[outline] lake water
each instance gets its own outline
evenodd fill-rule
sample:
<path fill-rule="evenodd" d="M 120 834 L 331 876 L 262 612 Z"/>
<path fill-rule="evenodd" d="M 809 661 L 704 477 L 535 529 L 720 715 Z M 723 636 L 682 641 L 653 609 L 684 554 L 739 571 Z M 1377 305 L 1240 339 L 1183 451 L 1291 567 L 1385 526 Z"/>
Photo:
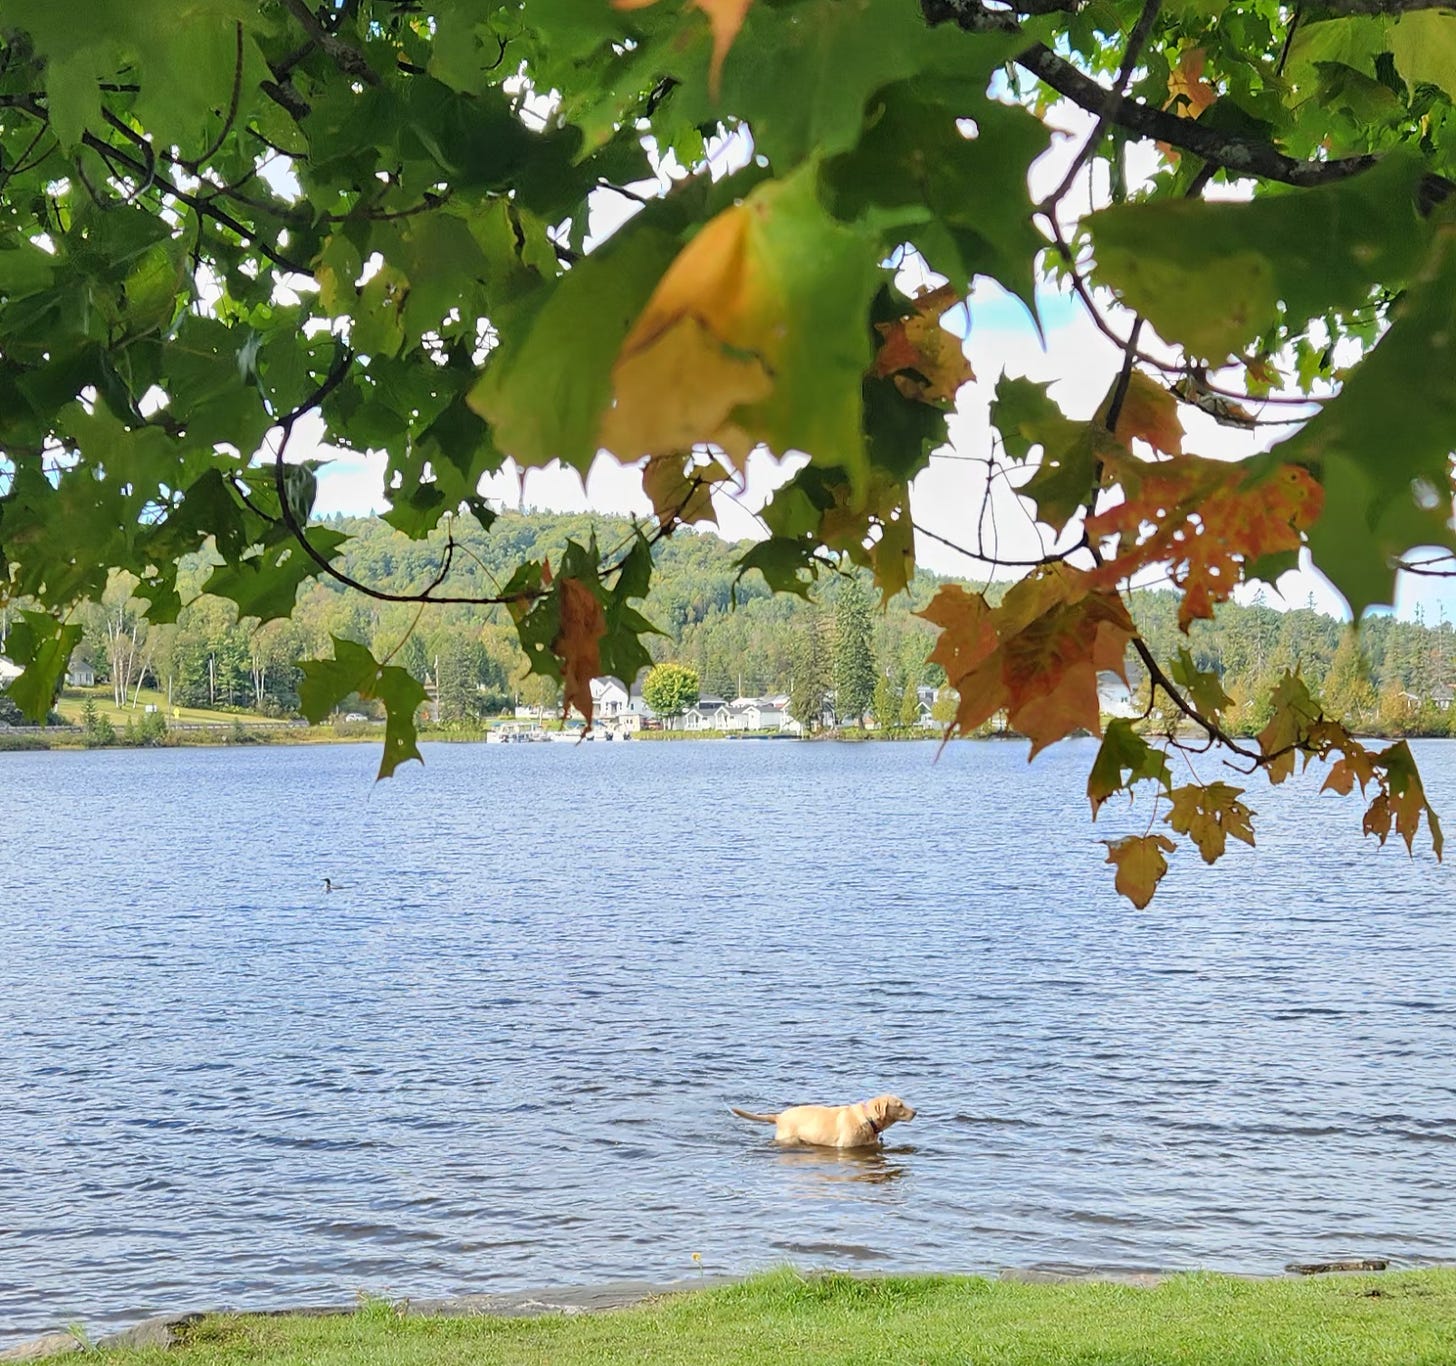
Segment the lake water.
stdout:
<path fill-rule="evenodd" d="M 1249 783 L 1261 841 L 1209 871 L 1184 847 L 1152 908 L 1137 913 L 1114 895 L 1100 837 L 1146 828 L 1147 809 L 1107 811 L 1094 827 L 1081 794 L 1093 742 L 1058 745 L 1028 767 L 1020 744 L 871 744 L 714 743 L 427 747 L 427 762 L 375 787 L 373 746 L 0 755 L 0 1342 L 79 1321 L 99 1330 L 166 1309 L 347 1301 L 359 1290 L 402 1297 L 692 1275 L 789 1263 L 891 1270 L 1048 1266 L 1276 1270 L 1286 1261 L 1378 1254 L 1406 1264 L 1456 1260 L 1456 929 L 1451 878 L 1420 840 L 1417 859 L 1361 841 L 1357 803 Z M 774 1149 L 769 1131 L 726 1110 L 857 1099 L 888 1088 L 921 1109 L 873 1158 Z M 1432 797 L 1456 821 L 1456 745 L 1418 747 Z"/>

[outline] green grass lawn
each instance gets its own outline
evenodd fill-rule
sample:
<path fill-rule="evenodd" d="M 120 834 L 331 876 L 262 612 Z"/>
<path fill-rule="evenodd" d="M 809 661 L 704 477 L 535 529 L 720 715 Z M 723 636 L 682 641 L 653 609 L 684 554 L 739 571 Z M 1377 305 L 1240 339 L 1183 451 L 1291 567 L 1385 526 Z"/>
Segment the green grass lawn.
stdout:
<path fill-rule="evenodd" d="M 418 1318 L 383 1302 L 368 1302 L 357 1314 L 337 1317 L 213 1316 L 193 1326 L 181 1350 L 117 1353 L 113 1360 L 165 1366 L 259 1363 L 281 1366 L 444 1366 L 458 1362 L 533 1363 L 572 1366 L 609 1362 L 700 1363 L 843 1363 L 848 1366 L 960 1363 L 988 1366 L 1385 1366 L 1449 1366 L 1456 1361 L 1456 1269 L 1375 1275 L 1253 1281 L 1207 1274 L 1180 1275 L 1152 1289 L 1093 1283 L 1046 1285 L 943 1276 L 870 1279 L 776 1272 L 733 1287 L 669 1296 L 629 1310 L 535 1318 Z"/>
<path fill-rule="evenodd" d="M 119 730 L 125 727 L 128 719 L 139 725 L 148 704 L 156 706 L 168 723 L 199 723 L 230 724 L 240 720 L 249 725 L 269 720 L 252 712 L 225 712 L 199 708 L 179 707 L 174 710 L 167 705 L 165 694 L 153 689 L 142 688 L 135 706 L 117 707 L 111 689 L 103 685 L 88 689 L 66 687 L 55 708 L 67 724 L 81 725 L 84 705 L 88 699 L 95 701 L 98 716 L 109 720 Z"/>

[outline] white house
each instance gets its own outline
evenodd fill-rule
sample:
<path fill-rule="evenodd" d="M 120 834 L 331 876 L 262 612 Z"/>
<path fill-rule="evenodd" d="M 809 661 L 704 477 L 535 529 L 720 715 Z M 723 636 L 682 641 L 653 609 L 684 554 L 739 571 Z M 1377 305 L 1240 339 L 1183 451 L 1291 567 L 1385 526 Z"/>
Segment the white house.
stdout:
<path fill-rule="evenodd" d="M 1104 671 L 1098 675 L 1097 684 L 1099 711 L 1105 716 L 1124 719 L 1137 717 L 1142 714 L 1135 697 L 1128 685 L 1116 674 Z"/>
<path fill-rule="evenodd" d="M 96 685 L 96 674 L 94 668 L 88 661 L 73 658 L 68 667 L 66 675 L 66 681 L 69 686 L 81 688 L 89 688 Z"/>
<path fill-rule="evenodd" d="M 8 659 L 0 656 L 0 689 L 8 686 L 14 679 L 20 676 L 23 670 Z"/>
<path fill-rule="evenodd" d="M 749 702 L 744 709 L 745 729 L 756 731 L 780 732 L 791 729 L 798 729 L 798 725 L 788 714 L 784 705 L 770 697 Z"/>
<path fill-rule="evenodd" d="M 697 704 L 684 713 L 682 720 L 682 728 L 689 731 L 710 730 L 722 730 L 727 728 L 729 705 L 724 699 L 716 697 L 700 697 Z"/>
<path fill-rule="evenodd" d="M 594 719 L 609 720 L 614 718 L 629 707 L 631 694 L 628 688 L 616 678 L 610 677 L 592 678 L 589 683 L 590 694 L 592 698 Z"/>

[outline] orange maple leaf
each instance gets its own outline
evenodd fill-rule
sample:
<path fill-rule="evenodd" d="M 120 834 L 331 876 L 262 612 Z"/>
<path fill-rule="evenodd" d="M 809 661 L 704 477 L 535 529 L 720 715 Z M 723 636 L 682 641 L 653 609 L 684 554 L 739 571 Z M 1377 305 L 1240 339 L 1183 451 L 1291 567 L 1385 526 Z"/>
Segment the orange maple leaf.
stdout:
<path fill-rule="evenodd" d="M 940 665 L 959 696 L 957 714 L 947 731 L 967 734 L 1002 708 L 1007 696 L 1000 677 L 999 640 L 995 623 L 995 613 L 982 594 L 970 592 L 956 584 L 943 585 L 919 616 L 942 628 L 942 633 L 927 661 Z"/>
<path fill-rule="evenodd" d="M 952 403 L 959 388 L 976 377 L 963 351 L 962 340 L 939 325 L 941 316 L 964 298 L 949 284 L 921 294 L 914 301 L 914 312 L 893 321 L 874 325 L 883 340 L 872 373 L 878 378 L 893 377 L 894 385 L 906 398 L 931 403 Z"/>
<path fill-rule="evenodd" d="M 550 648 L 563 662 L 563 720 L 569 715 L 572 706 L 585 718 L 587 729 L 591 729 L 593 713 L 590 681 L 600 673 L 600 642 L 606 630 L 605 614 L 601 603 L 588 584 L 578 578 L 562 577 L 556 584 L 560 613 L 560 629 Z"/>
<path fill-rule="evenodd" d="M 1150 902 L 1158 884 L 1167 872 L 1165 853 L 1173 852 L 1177 847 L 1174 841 L 1161 834 L 1134 836 L 1114 841 L 1103 841 L 1108 847 L 1107 863 L 1116 865 L 1115 888 L 1138 909 L 1143 909 Z"/>
<path fill-rule="evenodd" d="M 1169 390 L 1141 372 L 1134 370 L 1130 375 L 1119 412 L 1114 435 L 1126 446 L 1135 438 L 1145 440 L 1156 449 L 1171 455 L 1181 455 L 1184 431 L 1177 412 L 1177 398 Z M 1095 420 L 1105 425 L 1113 394 L 1109 394 Z"/>
<path fill-rule="evenodd" d="M 1183 50 L 1175 67 L 1170 72 L 1168 88 L 1169 96 L 1164 108 L 1171 108 L 1180 116 L 1196 119 L 1217 100 L 1217 91 L 1204 75 L 1206 56 L 1204 49 L 1196 47 Z"/>
<path fill-rule="evenodd" d="M 1057 564 L 1016 584 L 994 610 L 982 596 L 948 584 L 920 615 L 944 629 L 929 661 L 941 665 L 961 697 L 951 731 L 967 732 L 1004 708 L 1010 725 L 1032 740 L 1031 754 L 1078 729 L 1101 733 L 1097 675 L 1105 670 L 1125 674 L 1124 651 L 1136 630 L 1120 597 L 1095 587 L 1087 573 Z"/>
<path fill-rule="evenodd" d="M 1214 605 L 1229 598 L 1242 575 L 1242 563 L 1301 546 L 1301 534 L 1316 521 L 1323 504 L 1323 488 L 1302 468 L 1287 464 L 1247 484 L 1243 465 L 1187 455 L 1150 463 L 1116 451 L 1103 456 L 1104 478 L 1122 489 L 1124 501 L 1087 519 L 1087 532 L 1094 542 L 1117 536 L 1117 552 L 1094 572 L 1097 583 L 1119 583 L 1151 565 L 1167 563 L 1173 583 L 1183 591 L 1178 624 L 1186 632 L 1194 619 L 1212 618 Z"/>
<path fill-rule="evenodd" d="M 712 51 L 709 68 L 709 92 L 714 101 L 719 98 L 723 63 L 743 24 L 752 0 L 690 0 L 685 8 L 699 10 L 707 17 L 712 37 Z M 620 11 L 632 11 L 648 7 L 657 0 L 611 0 L 612 7 Z"/>

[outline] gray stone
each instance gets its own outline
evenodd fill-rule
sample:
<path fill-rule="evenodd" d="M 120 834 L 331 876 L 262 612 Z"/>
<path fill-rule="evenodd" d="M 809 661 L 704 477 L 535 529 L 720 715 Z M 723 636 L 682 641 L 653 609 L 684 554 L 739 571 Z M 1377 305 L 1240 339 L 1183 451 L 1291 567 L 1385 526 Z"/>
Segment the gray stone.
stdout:
<path fill-rule="evenodd" d="M 169 1349 L 178 1342 L 178 1329 L 202 1319 L 201 1313 L 167 1314 L 151 1317 L 127 1329 L 101 1337 L 95 1345 L 102 1349 Z"/>
<path fill-rule="evenodd" d="M 84 1344 L 76 1335 L 69 1333 L 53 1333 L 20 1344 L 0 1352 L 0 1361 L 31 1361 L 82 1349 Z"/>
<path fill-rule="evenodd" d="M 1049 1269 L 1043 1268 L 1007 1268 L 998 1272 L 997 1279 L 1013 1283 L 1036 1284 L 1107 1283 L 1149 1289 L 1154 1288 L 1166 1281 L 1172 1273 L 1151 1271 L 1123 1272 Z"/>

